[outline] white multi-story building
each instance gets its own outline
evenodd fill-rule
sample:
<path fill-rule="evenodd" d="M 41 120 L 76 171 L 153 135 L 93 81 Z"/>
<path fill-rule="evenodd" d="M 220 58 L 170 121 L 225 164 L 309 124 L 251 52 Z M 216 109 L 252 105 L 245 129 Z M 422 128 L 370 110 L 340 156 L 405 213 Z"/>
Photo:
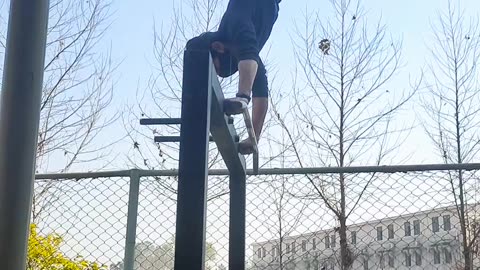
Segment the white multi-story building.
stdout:
<path fill-rule="evenodd" d="M 440 270 L 455 269 L 457 264 L 462 262 L 462 235 L 456 207 L 447 207 L 382 219 L 348 226 L 347 231 L 349 248 L 352 252 L 354 261 L 351 269 L 436 269 Z M 330 229 L 291 237 L 252 244 L 255 253 L 253 261 L 254 269 L 314 270 L 321 270 L 340 269 L 338 261 L 340 250 L 338 233 L 335 229 Z M 474 260 L 475 269 L 479 269 L 477 260 Z"/>

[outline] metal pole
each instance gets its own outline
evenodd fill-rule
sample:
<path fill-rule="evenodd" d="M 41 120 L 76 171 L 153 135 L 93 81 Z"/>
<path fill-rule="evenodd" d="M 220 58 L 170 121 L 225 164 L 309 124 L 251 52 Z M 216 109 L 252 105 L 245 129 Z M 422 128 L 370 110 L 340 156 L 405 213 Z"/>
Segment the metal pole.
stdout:
<path fill-rule="evenodd" d="M 0 270 L 24 270 L 26 266 L 26 253 L 29 228 L 35 166 L 35 160 L 38 132 L 45 57 L 49 2 L 48 0 L 12 0 L 10 6 L 10 14 L 8 28 L 0 109 Z"/>
<path fill-rule="evenodd" d="M 192 51 L 187 50 L 184 55 L 183 88 L 182 93 L 181 134 L 179 160 L 179 169 L 175 249 L 175 257 L 174 270 L 203 270 L 205 263 L 204 256 L 205 252 L 206 214 L 208 167 L 208 150 L 210 123 L 211 91 L 210 56 L 208 50 L 202 51 Z"/>
<path fill-rule="evenodd" d="M 139 196 L 140 179 L 140 175 L 138 170 L 132 170 L 130 177 L 130 185 L 128 207 L 127 221 L 126 236 L 125 253 L 124 258 L 124 270 L 134 270 L 135 255 L 136 233 L 138 212 Z"/>
<path fill-rule="evenodd" d="M 245 270 L 245 247 L 246 203 L 246 175 L 242 173 L 232 173 L 230 176 L 230 210 L 229 239 L 229 270 Z"/>

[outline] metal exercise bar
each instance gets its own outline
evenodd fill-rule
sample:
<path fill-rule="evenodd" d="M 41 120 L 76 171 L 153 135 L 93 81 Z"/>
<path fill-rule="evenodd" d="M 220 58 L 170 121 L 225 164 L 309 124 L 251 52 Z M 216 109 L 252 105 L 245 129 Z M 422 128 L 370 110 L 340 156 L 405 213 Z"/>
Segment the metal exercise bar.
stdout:
<path fill-rule="evenodd" d="M 250 140 L 252 140 L 254 145 L 253 160 L 253 174 L 258 174 L 259 166 L 259 158 L 258 147 L 256 137 L 254 131 L 252 120 L 248 111 L 249 110 L 244 110 L 243 115 L 248 135 Z"/>
<path fill-rule="evenodd" d="M 146 118 L 144 119 L 140 119 L 140 124 L 143 125 L 180 125 L 181 123 L 181 118 Z"/>
<path fill-rule="evenodd" d="M 230 212 L 229 229 L 229 270 L 245 270 L 245 256 L 246 214 L 246 174 L 230 173 L 230 207 L 229 214 Z"/>
<path fill-rule="evenodd" d="M 155 136 L 154 138 L 154 142 L 162 143 L 175 142 L 179 142 L 181 141 L 181 137 L 179 136 Z M 214 140 L 212 136 L 209 136 L 209 141 L 211 142 L 215 141 Z"/>
<path fill-rule="evenodd" d="M 210 80 L 211 82 L 212 97 L 211 110 L 211 116 L 210 131 L 221 155 L 229 172 L 225 175 L 229 175 L 233 172 L 243 174 L 246 172 L 245 158 L 240 154 L 238 152 L 238 143 L 239 137 L 233 125 L 233 118 L 225 115 L 223 110 L 224 96 L 222 89 L 216 75 L 213 64 L 209 68 L 211 76 Z"/>
<path fill-rule="evenodd" d="M 239 138 L 233 125 L 233 118 L 225 115 L 223 110 L 224 96 L 213 66 L 210 62 L 209 65 L 212 96 L 211 109 L 211 120 L 210 131 L 216 143 L 218 149 L 228 169 L 228 174 L 230 177 L 230 200 L 229 223 L 229 270 L 245 270 L 245 217 L 246 207 L 245 203 L 246 199 L 246 169 L 244 156 L 238 153 L 238 143 Z"/>
<path fill-rule="evenodd" d="M 177 216 L 175 240 L 175 253 L 174 270 L 203 270 L 205 262 L 206 209 L 207 195 L 208 164 L 208 154 L 211 98 L 210 71 L 208 67 L 210 57 L 208 52 L 185 51 L 184 56 L 181 124 L 177 205 Z"/>

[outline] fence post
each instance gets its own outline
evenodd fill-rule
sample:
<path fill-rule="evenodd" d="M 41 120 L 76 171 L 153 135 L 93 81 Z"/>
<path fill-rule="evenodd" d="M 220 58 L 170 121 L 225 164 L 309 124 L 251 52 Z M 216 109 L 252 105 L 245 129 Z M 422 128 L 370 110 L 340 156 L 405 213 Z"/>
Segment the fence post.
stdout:
<path fill-rule="evenodd" d="M 128 209 L 127 218 L 126 239 L 124 261 L 124 270 L 133 270 L 134 268 L 135 255 L 136 235 L 137 222 L 138 212 L 139 196 L 140 176 L 139 170 L 133 169 L 130 174 L 130 185 L 129 194 Z"/>
<path fill-rule="evenodd" d="M 26 268 L 26 253 L 31 211 L 36 150 L 37 146 L 41 99 L 44 71 L 49 4 L 49 0 L 11 0 L 10 5 L 10 12 L 5 55 L 1 98 L 0 129 L 0 270 L 21 270 Z"/>

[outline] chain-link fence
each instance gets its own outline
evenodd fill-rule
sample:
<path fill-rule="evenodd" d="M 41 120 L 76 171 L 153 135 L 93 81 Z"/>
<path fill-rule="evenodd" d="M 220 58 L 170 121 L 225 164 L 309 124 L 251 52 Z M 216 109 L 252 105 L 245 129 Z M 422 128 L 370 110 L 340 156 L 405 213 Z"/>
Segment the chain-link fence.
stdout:
<path fill-rule="evenodd" d="M 130 181 L 128 177 L 102 177 L 104 178 L 44 179 L 35 181 L 32 215 L 32 224 L 35 230 L 29 237 L 28 269 L 54 269 L 58 265 L 64 266 L 72 263 L 79 266 L 87 262 L 101 266 L 106 266 L 116 261 L 121 261 L 124 255 L 129 191 L 129 185 Z"/>
<path fill-rule="evenodd" d="M 248 269 L 297 269 L 301 270 L 340 269 L 466 269 L 465 265 L 471 265 L 470 270 L 480 267 L 477 258 L 480 214 L 477 206 L 480 193 L 479 173 L 475 170 L 431 170 L 416 171 L 344 173 L 261 175 L 249 177 L 247 188 L 246 249 Z M 108 269 L 123 269 L 131 266 L 137 270 L 160 270 L 173 269 L 176 210 L 176 178 L 173 172 L 149 172 L 147 178 L 128 171 L 120 174 L 105 174 L 94 178 L 88 174 L 69 176 L 42 177 L 36 181 L 32 221 L 36 226 L 37 235 L 29 239 L 59 236 L 58 253 L 68 260 L 95 263 Z M 207 269 L 228 269 L 228 234 L 229 210 L 228 177 L 211 175 L 209 179 L 206 262 Z M 36 255 L 29 254 L 29 260 L 34 261 Z"/>

